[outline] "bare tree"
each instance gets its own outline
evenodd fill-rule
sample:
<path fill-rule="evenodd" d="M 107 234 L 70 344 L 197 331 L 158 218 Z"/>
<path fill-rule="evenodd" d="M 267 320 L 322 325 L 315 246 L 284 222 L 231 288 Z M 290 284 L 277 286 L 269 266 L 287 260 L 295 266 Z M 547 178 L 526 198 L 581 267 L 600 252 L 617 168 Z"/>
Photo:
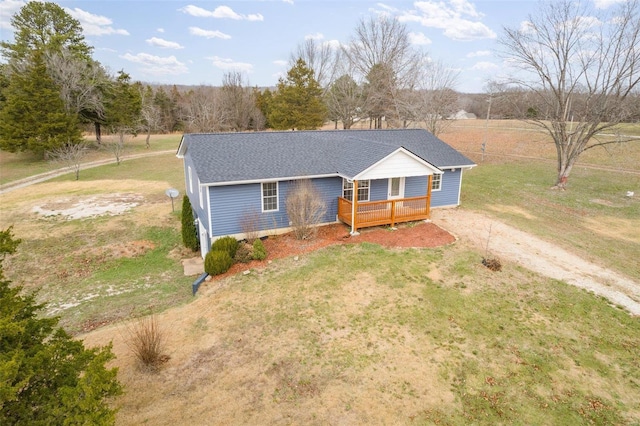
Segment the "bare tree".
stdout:
<path fill-rule="evenodd" d="M 288 217 L 292 224 L 294 234 L 297 239 L 309 239 L 314 237 L 317 230 L 317 226 L 322 222 L 326 212 L 326 205 L 320 192 L 309 179 L 295 181 L 286 199 L 286 209 Z"/>
<path fill-rule="evenodd" d="M 107 72 L 98 62 L 77 56 L 68 50 L 64 49 L 60 51 L 50 51 L 46 52 L 47 69 L 52 79 L 60 89 L 60 94 L 68 113 L 76 114 L 84 122 L 94 123 L 96 130 L 96 139 L 100 142 L 100 124 L 105 118 L 105 94 L 110 88 L 112 83 Z"/>
<path fill-rule="evenodd" d="M 185 123 L 186 131 L 191 132 L 208 132 L 221 130 L 219 125 L 224 119 L 223 110 L 220 105 L 219 89 L 211 86 L 199 86 L 187 92 L 182 98 L 181 105 L 181 120 Z"/>
<path fill-rule="evenodd" d="M 244 80 L 242 73 L 237 71 L 233 71 L 224 74 L 223 79 L 223 85 L 219 93 L 222 121 L 220 124 L 223 130 L 241 131 L 245 130 L 254 129 L 258 130 L 264 128 L 265 120 L 257 106 L 254 92 Z"/>
<path fill-rule="evenodd" d="M 46 152 L 46 156 L 52 163 L 60 163 L 65 167 L 73 171 L 75 176 L 75 180 L 79 180 L 79 176 L 82 160 L 88 151 L 85 143 L 79 143 L 77 144 L 67 144 Z"/>
<path fill-rule="evenodd" d="M 162 115 L 159 107 L 154 101 L 154 94 L 151 86 L 143 86 L 139 86 L 142 105 L 141 108 L 141 122 L 140 124 L 142 131 L 146 132 L 145 147 L 150 149 L 150 137 L 152 132 L 156 130 L 160 126 L 162 119 Z"/>
<path fill-rule="evenodd" d="M 333 82 L 326 92 L 324 97 L 328 110 L 328 115 L 336 124 L 336 129 L 339 120 L 342 124 L 344 130 L 350 129 L 354 122 L 360 118 L 364 111 L 364 94 L 361 86 L 348 74 L 344 74 Z"/>
<path fill-rule="evenodd" d="M 447 119 L 459 109 L 458 94 L 455 90 L 459 73 L 451 69 L 441 62 L 435 61 L 429 63 L 425 70 L 423 79 L 419 82 L 419 90 L 417 91 L 415 104 L 416 114 L 430 132 L 437 136 L 449 127 L 453 121 Z"/>
<path fill-rule="evenodd" d="M 315 80 L 319 83 L 322 88 L 326 90 L 333 79 L 336 71 L 336 66 L 338 63 L 338 56 L 330 44 L 326 43 L 319 43 L 314 39 L 310 38 L 297 45 L 295 50 L 291 53 L 289 61 L 289 68 L 294 67 L 298 59 L 304 60 L 308 67 L 313 70 Z"/>
<path fill-rule="evenodd" d="M 355 71 L 359 74 L 360 78 L 367 80 L 367 104 L 377 127 L 381 127 L 382 116 L 401 121 L 405 127 L 408 119 L 413 119 L 413 109 L 409 108 L 412 92 L 416 87 L 420 77 L 421 69 L 425 62 L 425 54 L 411 47 L 407 27 L 396 19 L 380 16 L 360 21 L 348 46 L 343 48 L 343 52 Z"/>
<path fill-rule="evenodd" d="M 584 2 L 576 2 L 569 0 L 553 0 L 543 4 L 537 15 L 529 17 L 529 21 L 521 28 L 505 28 L 505 35 L 499 40 L 504 50 L 504 55 L 524 72 L 511 80 L 512 85 L 532 92 L 543 113 L 527 117 L 527 111 L 519 111 L 520 117 L 529 120 L 551 136 L 555 144 L 557 152 L 557 178 L 554 188 L 565 189 L 572 169 L 581 154 L 589 149 L 621 141 L 603 137 L 603 132 L 630 118 L 632 114 L 631 104 L 634 90 L 640 81 L 640 4 L 637 0 L 630 0 L 621 4 L 610 13 L 593 10 Z"/>

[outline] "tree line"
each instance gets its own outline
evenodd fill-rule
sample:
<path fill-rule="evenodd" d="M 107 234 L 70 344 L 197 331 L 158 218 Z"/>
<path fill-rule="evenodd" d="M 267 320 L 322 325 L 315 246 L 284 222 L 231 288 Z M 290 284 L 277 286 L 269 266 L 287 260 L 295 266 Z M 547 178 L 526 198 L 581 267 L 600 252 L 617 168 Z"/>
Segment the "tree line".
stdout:
<path fill-rule="evenodd" d="M 459 77 L 456 71 L 412 46 L 406 25 L 387 15 L 364 18 L 355 27 L 349 41 L 338 49 L 309 39 L 292 49 L 287 75 L 279 79 L 275 88 L 254 88 L 239 71 L 226 73 L 220 86 L 154 86 L 133 81 L 123 69 L 111 76 L 104 65 L 91 58 L 93 48 L 85 42 L 80 23 L 54 3 L 30 1 L 11 19 L 15 41 L 0 41 L 0 50 L 7 63 L 0 65 L 0 149 L 8 151 L 30 151 L 43 156 L 58 149 L 83 144 L 82 132 L 92 128 L 99 146 L 103 130 L 119 136 L 109 144 L 118 159 L 127 134 L 145 133 L 148 146 L 151 133 L 304 129 L 315 129 L 330 121 L 337 128 L 349 129 L 358 122 L 370 128 L 422 126 L 438 136 L 452 121 L 447 119 L 462 107 L 482 118 L 511 118 L 529 121 L 551 136 L 558 150 L 558 187 L 564 187 L 572 167 L 583 151 L 609 143 L 598 136 L 622 122 L 640 119 L 640 97 L 637 89 L 640 78 L 640 0 L 629 0 L 607 10 L 571 0 L 541 2 L 538 10 L 520 28 L 506 28 L 498 41 L 504 61 L 520 71 L 498 81 L 488 81 L 484 95 L 462 95 L 455 90 Z"/>

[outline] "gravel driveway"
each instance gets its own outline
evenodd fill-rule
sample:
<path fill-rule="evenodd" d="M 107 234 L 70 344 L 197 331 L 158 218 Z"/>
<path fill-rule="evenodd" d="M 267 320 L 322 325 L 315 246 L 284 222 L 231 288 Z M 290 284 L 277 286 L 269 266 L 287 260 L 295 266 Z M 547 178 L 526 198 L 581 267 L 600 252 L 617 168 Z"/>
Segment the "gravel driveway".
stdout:
<path fill-rule="evenodd" d="M 640 284 L 622 275 L 585 260 L 555 245 L 512 227 L 486 215 L 458 209 L 434 209 L 432 213 L 433 222 L 457 236 L 460 240 L 467 241 L 484 252 L 490 230 L 491 232 L 489 251 L 500 259 L 517 263 L 526 268 L 541 274 L 588 290 L 607 299 L 612 303 L 623 307 L 635 316 L 640 316 Z"/>

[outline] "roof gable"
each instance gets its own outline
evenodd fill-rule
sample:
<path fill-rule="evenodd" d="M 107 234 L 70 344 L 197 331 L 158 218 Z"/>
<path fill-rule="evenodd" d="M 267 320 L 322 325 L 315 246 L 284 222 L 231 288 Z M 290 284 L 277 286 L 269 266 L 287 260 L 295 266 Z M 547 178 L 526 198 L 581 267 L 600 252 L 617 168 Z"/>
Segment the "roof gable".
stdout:
<path fill-rule="evenodd" d="M 442 173 L 439 169 L 401 147 L 365 170 L 353 177 L 357 180 L 393 178 L 401 176 L 405 177 L 416 176 L 422 176 Z"/>

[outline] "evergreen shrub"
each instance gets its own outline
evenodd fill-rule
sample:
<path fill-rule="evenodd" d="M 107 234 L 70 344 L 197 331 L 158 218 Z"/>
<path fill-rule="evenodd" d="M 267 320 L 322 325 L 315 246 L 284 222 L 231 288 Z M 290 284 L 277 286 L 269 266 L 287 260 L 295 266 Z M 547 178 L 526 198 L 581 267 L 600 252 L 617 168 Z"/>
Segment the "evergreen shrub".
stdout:
<path fill-rule="evenodd" d="M 267 256 L 267 252 L 263 242 L 259 239 L 256 239 L 253 244 L 253 259 L 258 260 L 264 260 Z"/>
<path fill-rule="evenodd" d="M 209 251 L 205 257 L 204 268 L 206 273 L 213 276 L 221 274 L 229 270 L 229 269 L 233 264 L 233 260 L 227 251 L 213 250 L 215 251 Z"/>

